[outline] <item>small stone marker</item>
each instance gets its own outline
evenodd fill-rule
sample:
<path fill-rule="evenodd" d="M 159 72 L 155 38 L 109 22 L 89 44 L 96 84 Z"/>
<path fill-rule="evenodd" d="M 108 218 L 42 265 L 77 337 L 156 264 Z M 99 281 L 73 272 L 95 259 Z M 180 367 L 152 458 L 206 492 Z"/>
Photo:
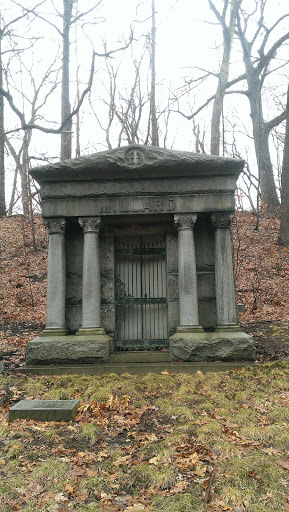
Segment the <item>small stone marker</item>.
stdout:
<path fill-rule="evenodd" d="M 1 361 L 0 363 L 0 374 L 3 373 L 4 369 L 4 365 Z"/>
<path fill-rule="evenodd" d="M 39 421 L 71 421 L 76 415 L 80 400 L 22 400 L 9 409 L 9 422 L 18 419 L 31 419 Z"/>

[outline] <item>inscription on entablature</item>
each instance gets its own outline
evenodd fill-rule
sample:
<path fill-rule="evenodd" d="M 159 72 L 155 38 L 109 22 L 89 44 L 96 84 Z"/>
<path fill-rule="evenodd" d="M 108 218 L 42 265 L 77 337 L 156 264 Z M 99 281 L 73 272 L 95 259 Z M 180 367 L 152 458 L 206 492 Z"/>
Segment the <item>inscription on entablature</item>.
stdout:
<path fill-rule="evenodd" d="M 176 209 L 176 202 L 174 198 L 166 197 L 147 197 L 125 198 L 110 198 L 97 199 L 97 205 L 99 214 L 113 214 L 140 213 L 147 214 L 145 213 L 168 212 L 174 212 Z"/>

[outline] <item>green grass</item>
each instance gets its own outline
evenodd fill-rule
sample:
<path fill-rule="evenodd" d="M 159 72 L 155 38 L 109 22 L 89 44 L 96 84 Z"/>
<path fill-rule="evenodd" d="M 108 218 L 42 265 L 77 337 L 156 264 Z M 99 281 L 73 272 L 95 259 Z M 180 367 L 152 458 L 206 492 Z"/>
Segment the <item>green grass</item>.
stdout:
<path fill-rule="evenodd" d="M 23 512 L 50 512 L 56 498 L 75 512 L 97 512 L 105 510 L 105 506 L 117 512 L 119 505 L 124 509 L 134 503 L 149 507 L 151 511 L 182 512 L 203 512 L 211 510 L 232 510 L 242 503 L 248 512 L 285 512 L 289 486 L 289 473 L 278 462 L 289 460 L 289 362 L 283 362 L 224 373 L 160 375 L 53 376 L 1 377 L 0 388 L 8 390 L 10 398 L 80 399 L 81 403 L 91 405 L 87 412 L 68 424 L 43 423 L 21 420 L 8 424 L 8 409 L 0 410 L 0 438 L 1 442 L 0 465 L 0 512 L 19 510 Z M 208 505 L 204 503 L 207 485 L 214 465 L 216 469 Z M 21 494 L 25 489 L 27 500 L 21 501 Z M 38 494 L 35 485 L 44 487 Z"/>

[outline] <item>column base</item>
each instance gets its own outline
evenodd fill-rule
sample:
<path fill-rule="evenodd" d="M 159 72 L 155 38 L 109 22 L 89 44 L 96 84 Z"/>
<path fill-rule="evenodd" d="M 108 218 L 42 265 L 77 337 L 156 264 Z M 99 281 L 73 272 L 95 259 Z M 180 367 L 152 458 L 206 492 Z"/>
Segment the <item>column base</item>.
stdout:
<path fill-rule="evenodd" d="M 178 332 L 169 338 L 170 354 L 171 361 L 251 361 L 255 359 L 255 348 L 253 338 L 243 332 L 236 331 L 230 332 L 228 330 L 221 332 L 206 332 L 194 333 Z"/>
<path fill-rule="evenodd" d="M 215 328 L 215 332 L 243 332 L 239 324 L 227 324 L 223 325 L 219 325 Z"/>
<path fill-rule="evenodd" d="M 101 327 L 83 327 L 85 328 L 80 328 L 76 333 L 77 336 L 97 335 L 106 335 L 105 330 Z"/>
<path fill-rule="evenodd" d="M 194 325 L 192 326 L 181 326 L 177 327 L 176 333 L 200 333 L 204 332 L 204 330 L 202 326 L 198 325 Z"/>
<path fill-rule="evenodd" d="M 39 337 L 56 336 L 64 336 L 68 335 L 68 330 L 64 328 L 45 328 L 40 334 L 39 332 Z"/>
<path fill-rule="evenodd" d="M 100 364 L 108 362 L 111 349 L 112 338 L 106 335 L 99 334 L 97 335 L 75 336 L 77 335 L 58 336 L 47 334 L 38 337 L 28 342 L 26 349 L 26 360 L 28 365 L 41 364 Z"/>

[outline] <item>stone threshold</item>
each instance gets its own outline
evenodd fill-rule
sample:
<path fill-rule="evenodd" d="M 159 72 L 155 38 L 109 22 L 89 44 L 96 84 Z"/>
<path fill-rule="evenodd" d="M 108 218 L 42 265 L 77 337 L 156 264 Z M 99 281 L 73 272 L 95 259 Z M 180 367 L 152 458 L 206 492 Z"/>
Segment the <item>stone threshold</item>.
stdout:
<path fill-rule="evenodd" d="M 123 362 L 123 363 L 70 365 L 51 365 L 25 366 L 13 369 L 13 373 L 41 375 L 92 375 L 115 374 L 122 374 L 127 373 L 134 374 L 159 373 L 163 372 L 176 373 L 196 373 L 198 370 L 204 373 L 209 372 L 222 372 L 240 369 L 250 366 L 259 367 L 261 363 L 255 362 L 245 362 L 154 362 L 140 363 L 136 362 L 132 363 Z"/>
<path fill-rule="evenodd" d="M 140 351 L 134 350 L 136 351 L 117 351 L 110 354 L 109 360 L 109 364 L 118 363 L 153 363 L 160 362 L 162 363 L 170 361 L 170 355 L 169 351 L 155 350 L 146 350 Z"/>

